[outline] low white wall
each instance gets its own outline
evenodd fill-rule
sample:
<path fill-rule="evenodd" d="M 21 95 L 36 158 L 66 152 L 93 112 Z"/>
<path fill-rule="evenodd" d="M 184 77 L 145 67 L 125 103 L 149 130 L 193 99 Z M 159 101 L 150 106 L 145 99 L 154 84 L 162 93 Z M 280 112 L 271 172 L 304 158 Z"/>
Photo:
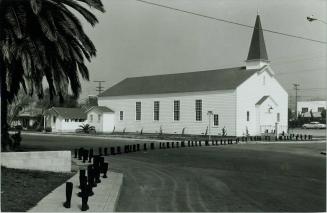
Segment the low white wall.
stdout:
<path fill-rule="evenodd" d="M 42 151 L 40 152 L 13 152 L 1 153 L 1 165 L 10 168 L 22 169 L 33 170 L 50 171 L 57 172 L 71 172 L 71 151 Z"/>

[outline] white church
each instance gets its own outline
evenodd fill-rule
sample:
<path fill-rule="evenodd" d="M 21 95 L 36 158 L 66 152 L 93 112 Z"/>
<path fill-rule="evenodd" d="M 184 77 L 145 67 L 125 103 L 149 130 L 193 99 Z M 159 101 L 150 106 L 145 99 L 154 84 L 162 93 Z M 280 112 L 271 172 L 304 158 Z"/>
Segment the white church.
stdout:
<path fill-rule="evenodd" d="M 288 118 L 288 94 L 276 79 L 268 59 L 259 14 L 256 21 L 245 67 L 235 67 L 215 70 L 139 77 L 127 78 L 108 89 L 99 95 L 98 100 L 99 106 L 104 106 L 112 110 L 112 116 L 110 120 L 103 120 L 102 125 L 110 128 L 101 127 L 109 131 L 122 131 L 131 132 L 181 134 L 204 134 L 219 135 L 224 127 L 228 136 L 259 135 L 265 132 L 287 132 Z"/>

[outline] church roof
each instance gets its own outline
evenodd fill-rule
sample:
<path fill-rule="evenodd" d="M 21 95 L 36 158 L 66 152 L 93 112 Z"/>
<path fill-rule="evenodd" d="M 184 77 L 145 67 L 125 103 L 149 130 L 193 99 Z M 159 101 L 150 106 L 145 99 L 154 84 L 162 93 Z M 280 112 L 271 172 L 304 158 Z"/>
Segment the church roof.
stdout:
<path fill-rule="evenodd" d="M 255 25 L 253 32 L 250 46 L 248 55 L 247 60 L 268 60 L 268 57 L 265 44 L 262 28 L 261 24 L 260 17 L 261 16 L 257 15 Z"/>
<path fill-rule="evenodd" d="M 194 72 L 171 74 L 139 77 L 127 78 L 101 93 L 98 97 L 115 96 L 135 95 L 156 94 L 173 93 L 194 92 L 207 91 L 226 90 L 230 90 L 234 89 L 256 72 L 259 71 L 256 69 L 248 70 L 244 67 L 237 67 L 233 68 L 229 68 Z"/>

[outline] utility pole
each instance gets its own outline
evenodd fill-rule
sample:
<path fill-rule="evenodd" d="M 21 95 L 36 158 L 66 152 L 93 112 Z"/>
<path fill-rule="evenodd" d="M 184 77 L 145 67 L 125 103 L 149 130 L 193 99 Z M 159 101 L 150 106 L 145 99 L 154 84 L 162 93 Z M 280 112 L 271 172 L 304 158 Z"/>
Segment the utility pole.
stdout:
<path fill-rule="evenodd" d="M 297 108 L 298 96 L 298 92 L 299 88 L 298 90 L 299 84 L 294 83 L 293 85 L 295 90 L 295 117 L 296 119 L 298 115 L 297 114 Z"/>
<path fill-rule="evenodd" d="M 92 82 L 96 82 L 100 85 L 97 87 L 96 86 L 96 90 L 98 93 L 99 95 L 103 90 L 103 88 L 101 84 L 102 83 L 106 81 L 94 81 Z"/>

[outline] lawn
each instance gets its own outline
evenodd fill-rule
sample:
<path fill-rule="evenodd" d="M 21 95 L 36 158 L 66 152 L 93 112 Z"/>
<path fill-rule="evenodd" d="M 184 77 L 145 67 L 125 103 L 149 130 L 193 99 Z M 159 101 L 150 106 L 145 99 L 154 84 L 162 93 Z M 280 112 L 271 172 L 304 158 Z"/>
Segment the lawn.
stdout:
<path fill-rule="evenodd" d="M 26 211 L 36 205 L 39 201 L 53 190 L 70 178 L 75 173 L 61 173 L 38 171 L 23 170 L 4 168 L 6 167 L 1 167 L 1 211 L 10 212 L 19 212 Z"/>

